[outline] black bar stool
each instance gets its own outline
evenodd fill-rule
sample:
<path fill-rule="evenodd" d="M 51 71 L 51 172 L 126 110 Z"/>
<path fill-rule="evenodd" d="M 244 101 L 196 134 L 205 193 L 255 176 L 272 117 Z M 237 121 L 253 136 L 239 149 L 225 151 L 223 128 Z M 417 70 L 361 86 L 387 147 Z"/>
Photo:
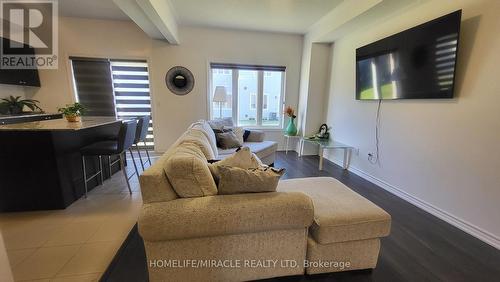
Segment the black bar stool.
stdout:
<path fill-rule="evenodd" d="M 145 151 L 148 159 L 149 165 L 151 165 L 151 162 L 148 150 L 147 151 L 146 139 L 148 131 L 150 121 L 151 117 L 149 116 L 145 116 L 137 119 L 137 125 L 136 136 L 134 141 L 135 147 L 138 153 L 142 168 L 143 172 L 144 170 L 144 164 L 147 162 L 143 162 L 139 146 L 139 142 L 143 142 Z"/>
<path fill-rule="evenodd" d="M 103 182 L 102 157 L 103 155 L 108 156 L 110 172 L 111 174 L 111 166 L 119 162 L 127 183 L 129 193 L 132 194 L 131 188 L 128 180 L 134 175 L 132 174 L 129 178 L 127 175 L 124 164 L 125 164 L 123 155 L 125 155 L 126 150 L 129 150 L 134 143 L 136 131 L 137 123 L 134 119 L 134 121 L 125 121 L 121 125 L 117 140 L 111 140 L 96 142 L 90 145 L 84 147 L 80 150 L 82 158 L 85 192 L 85 197 L 87 197 L 88 188 L 86 183 L 90 180 L 100 174 L 101 178 L 101 186 Z M 86 156 L 99 156 L 99 171 L 87 179 L 85 160 Z M 113 155 L 119 155 L 119 159 L 111 163 L 110 158 Z M 137 168 L 134 161 L 135 170 L 137 175 Z"/>

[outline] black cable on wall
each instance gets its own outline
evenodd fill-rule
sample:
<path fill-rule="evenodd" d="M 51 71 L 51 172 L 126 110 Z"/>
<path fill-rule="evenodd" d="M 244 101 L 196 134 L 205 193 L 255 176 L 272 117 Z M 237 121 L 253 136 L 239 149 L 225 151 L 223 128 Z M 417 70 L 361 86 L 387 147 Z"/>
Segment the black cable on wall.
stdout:
<path fill-rule="evenodd" d="M 375 138 L 376 144 L 376 151 L 375 156 L 371 154 L 368 155 L 368 161 L 373 164 L 378 164 L 380 165 L 379 159 L 380 159 L 379 147 L 380 141 L 379 135 L 380 119 L 381 107 L 382 99 L 379 99 L 378 104 L 376 116 Z"/>

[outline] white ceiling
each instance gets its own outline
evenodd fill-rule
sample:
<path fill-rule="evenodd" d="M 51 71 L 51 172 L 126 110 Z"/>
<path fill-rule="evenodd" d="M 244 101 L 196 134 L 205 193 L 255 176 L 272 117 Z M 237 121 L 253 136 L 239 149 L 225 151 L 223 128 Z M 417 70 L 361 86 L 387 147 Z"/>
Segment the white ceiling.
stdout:
<path fill-rule="evenodd" d="M 72 17 L 89 18 L 98 19 L 121 20 L 131 20 L 118 6 L 116 6 L 112 0 L 58 0 L 59 14 L 62 16 Z"/>
<path fill-rule="evenodd" d="M 343 0 L 163 0 L 169 1 L 175 13 L 177 22 L 181 25 L 215 27 L 248 30 L 267 31 L 293 33 L 305 33 L 309 27 L 339 4 Z M 112 0 L 59 0 L 59 12 L 61 16 L 88 18 L 119 20 L 131 20 Z"/>
<path fill-rule="evenodd" d="M 170 0 L 177 16 L 177 20 L 180 25 L 201 26 L 228 28 L 247 30 L 268 31 L 294 33 L 305 33 L 309 27 L 339 4 L 343 0 Z"/>

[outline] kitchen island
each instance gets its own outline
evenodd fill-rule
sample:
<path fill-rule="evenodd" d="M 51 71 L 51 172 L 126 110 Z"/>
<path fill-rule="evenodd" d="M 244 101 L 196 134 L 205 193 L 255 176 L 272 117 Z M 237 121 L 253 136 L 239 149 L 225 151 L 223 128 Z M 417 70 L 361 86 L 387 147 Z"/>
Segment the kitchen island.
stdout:
<path fill-rule="evenodd" d="M 81 122 L 71 123 L 63 119 L 58 119 L 18 123 L 5 125 L 0 125 L 0 211 L 15 211 L 63 209 L 84 195 L 84 187 L 81 157 L 79 151 L 83 147 L 97 141 L 116 137 L 120 127 L 121 121 L 113 117 L 84 117 Z M 87 175 L 93 175 L 98 169 L 99 165 L 97 156 L 96 158 L 86 158 Z M 119 169 L 118 165 L 114 166 L 110 172 L 107 158 L 103 158 L 104 179 L 108 178 Z M 98 185 L 98 176 L 88 183 L 89 190 Z"/>

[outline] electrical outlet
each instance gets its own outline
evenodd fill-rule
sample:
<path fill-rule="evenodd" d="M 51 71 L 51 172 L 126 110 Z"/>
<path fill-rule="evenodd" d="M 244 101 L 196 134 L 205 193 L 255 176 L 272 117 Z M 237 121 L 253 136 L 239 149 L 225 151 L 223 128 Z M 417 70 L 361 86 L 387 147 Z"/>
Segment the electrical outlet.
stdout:
<path fill-rule="evenodd" d="M 368 156 L 367 158 L 370 163 L 375 164 L 378 162 L 378 159 L 376 158 L 374 153 L 370 152 L 369 151 Z"/>

